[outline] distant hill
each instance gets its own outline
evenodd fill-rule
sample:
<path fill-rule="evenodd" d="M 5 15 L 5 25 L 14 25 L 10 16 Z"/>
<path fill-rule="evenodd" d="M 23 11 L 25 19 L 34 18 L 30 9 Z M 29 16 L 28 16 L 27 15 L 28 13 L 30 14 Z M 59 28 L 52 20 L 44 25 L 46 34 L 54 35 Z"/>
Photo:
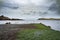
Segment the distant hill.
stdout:
<path fill-rule="evenodd" d="M 11 19 L 2 15 L 0 16 L 0 20 L 9 20 Z"/>
<path fill-rule="evenodd" d="M 37 20 L 60 20 L 60 18 L 40 18 Z"/>
<path fill-rule="evenodd" d="M 20 19 L 12 18 L 12 19 L 3 15 L 1 15 L 0 18 L 0 20 L 22 20 L 24 19 Z"/>

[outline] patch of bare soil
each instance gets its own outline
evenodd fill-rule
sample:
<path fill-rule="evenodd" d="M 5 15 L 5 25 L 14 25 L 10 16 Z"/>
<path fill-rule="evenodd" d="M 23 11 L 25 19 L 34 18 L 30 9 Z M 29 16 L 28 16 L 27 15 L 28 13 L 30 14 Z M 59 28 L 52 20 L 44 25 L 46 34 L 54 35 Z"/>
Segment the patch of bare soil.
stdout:
<path fill-rule="evenodd" d="M 17 30 L 9 30 L 7 31 L 0 31 L 0 40 L 15 40 Z"/>
<path fill-rule="evenodd" d="M 35 29 L 36 27 L 30 24 L 21 25 L 19 24 L 20 25 L 16 24 L 10 25 L 12 24 L 8 25 L 0 25 L 0 40 L 15 40 L 16 36 L 16 32 L 17 34 L 18 30 L 25 29 Z"/>

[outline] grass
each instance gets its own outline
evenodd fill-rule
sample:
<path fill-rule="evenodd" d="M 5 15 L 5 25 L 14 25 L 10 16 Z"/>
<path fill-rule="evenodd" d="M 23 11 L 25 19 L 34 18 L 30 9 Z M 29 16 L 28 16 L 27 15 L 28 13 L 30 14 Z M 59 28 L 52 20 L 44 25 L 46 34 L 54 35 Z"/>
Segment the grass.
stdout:
<path fill-rule="evenodd" d="M 39 24 L 34 24 L 32 25 L 36 26 L 37 29 L 45 30 L 46 29 L 50 29 L 50 26 L 47 26 L 41 23 Z"/>
<path fill-rule="evenodd" d="M 56 31 L 49 28 L 51 27 L 48 27 L 42 24 L 34 24 L 32 25 L 36 26 L 37 29 L 25 29 L 18 31 L 19 32 L 15 35 L 17 35 L 16 40 L 60 40 L 60 32 L 58 31 Z"/>

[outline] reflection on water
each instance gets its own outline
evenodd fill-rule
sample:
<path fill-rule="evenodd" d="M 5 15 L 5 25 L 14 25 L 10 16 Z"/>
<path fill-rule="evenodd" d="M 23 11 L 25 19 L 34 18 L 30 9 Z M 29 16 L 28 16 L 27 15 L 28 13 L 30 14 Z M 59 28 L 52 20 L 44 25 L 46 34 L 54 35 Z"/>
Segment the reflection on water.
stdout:
<path fill-rule="evenodd" d="M 7 22 L 11 22 L 11 24 L 26 24 L 37 23 L 42 23 L 48 26 L 52 26 L 50 27 L 55 30 L 59 30 L 60 32 L 60 20 L 33 20 L 21 21 L 10 21 L 6 20 L 8 21 L 0 21 L 0 24 L 5 24 Z"/>

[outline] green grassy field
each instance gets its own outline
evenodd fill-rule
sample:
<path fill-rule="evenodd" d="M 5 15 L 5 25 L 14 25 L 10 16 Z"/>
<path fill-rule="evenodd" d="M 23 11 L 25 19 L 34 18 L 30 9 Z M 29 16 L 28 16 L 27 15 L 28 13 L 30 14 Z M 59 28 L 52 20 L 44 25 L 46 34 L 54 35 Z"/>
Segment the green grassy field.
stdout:
<path fill-rule="evenodd" d="M 58 31 L 57 31 L 50 29 L 51 28 L 42 24 L 32 24 L 37 27 L 35 28 L 37 29 L 23 29 L 17 32 L 19 33 L 15 34 L 17 35 L 16 38 L 16 40 L 60 40 L 60 32 Z"/>

